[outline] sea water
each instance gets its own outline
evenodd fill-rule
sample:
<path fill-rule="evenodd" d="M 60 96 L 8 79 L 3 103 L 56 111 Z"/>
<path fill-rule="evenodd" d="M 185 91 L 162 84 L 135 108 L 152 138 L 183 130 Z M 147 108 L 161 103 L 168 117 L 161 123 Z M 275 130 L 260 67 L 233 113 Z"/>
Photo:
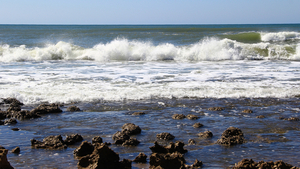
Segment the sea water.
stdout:
<path fill-rule="evenodd" d="M 279 116 L 290 117 L 298 117 L 299 108 L 298 104 L 300 77 L 300 24 L 282 24 L 280 25 L 0 25 L 0 98 L 14 97 L 24 103 L 29 110 L 41 103 L 60 103 L 65 105 L 63 114 L 46 116 L 38 119 L 18 122 L 17 127 L 22 128 L 20 132 L 11 131 L 9 126 L 0 126 L 1 145 L 7 148 L 20 145 L 25 149 L 23 155 L 16 156 L 9 154 L 13 166 L 18 168 L 75 167 L 77 162 L 72 155 L 75 146 L 61 152 L 30 149 L 30 137 L 41 138 L 54 134 L 68 135 L 75 132 L 83 135 L 89 142 L 93 136 L 100 135 L 106 142 L 112 142 L 111 137 L 125 122 L 132 122 L 144 128 L 143 134 L 136 137 L 142 141 L 136 148 L 112 147 L 124 158 L 132 158 L 140 152 L 151 153 L 148 147 L 153 145 L 157 133 L 167 131 L 177 135 L 176 139 L 187 143 L 187 138 L 195 138 L 199 131 L 211 130 L 215 137 L 211 140 L 197 140 L 197 146 L 189 146 L 189 153 L 185 155 L 189 164 L 195 159 L 202 160 L 207 167 L 225 168 L 247 157 L 259 160 L 275 160 L 282 159 L 298 166 L 297 155 L 300 130 L 299 123 L 279 120 Z M 213 144 L 230 125 L 241 128 L 250 141 L 246 144 L 229 149 Z M 197 121 L 186 120 L 175 121 L 170 118 L 174 113 L 195 114 L 202 118 Z M 77 113 L 65 112 L 68 104 L 77 104 L 84 111 Z M 206 108 L 219 105 L 227 108 L 224 112 L 211 112 Z M 198 130 L 191 127 L 194 122 L 206 123 L 204 128 Z M 256 115 L 242 115 L 242 109 L 252 108 Z M 147 116 L 135 117 L 130 115 L 135 111 L 145 111 Z M 266 120 L 259 120 L 255 118 L 258 114 L 267 116 Z M 59 158 L 65 158 L 60 162 L 53 164 Z M 17 138 L 13 142 L 8 138 Z M 208 158 L 203 153 L 209 156 L 215 158 Z"/>

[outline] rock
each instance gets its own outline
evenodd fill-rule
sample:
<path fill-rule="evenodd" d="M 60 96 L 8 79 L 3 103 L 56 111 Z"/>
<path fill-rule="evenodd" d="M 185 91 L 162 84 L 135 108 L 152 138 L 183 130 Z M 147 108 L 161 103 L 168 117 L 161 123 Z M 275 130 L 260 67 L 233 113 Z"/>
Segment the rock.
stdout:
<path fill-rule="evenodd" d="M 0 147 L 0 168 L 3 169 L 13 169 L 13 168 L 10 164 L 7 159 L 7 156 L 8 150 L 1 146 Z"/>
<path fill-rule="evenodd" d="M 21 129 L 17 128 L 12 128 L 11 130 L 15 131 L 19 131 Z"/>
<path fill-rule="evenodd" d="M 193 126 L 194 128 L 198 128 L 203 127 L 203 124 L 199 123 L 195 123 Z"/>
<path fill-rule="evenodd" d="M 20 149 L 21 148 L 17 147 L 13 149 L 12 152 L 12 153 L 19 154 L 20 153 Z"/>
<path fill-rule="evenodd" d="M 76 149 L 75 149 L 73 154 L 77 157 L 82 157 L 93 153 L 94 149 L 94 146 L 90 143 L 86 141 L 83 141 L 80 146 Z"/>
<path fill-rule="evenodd" d="M 83 137 L 81 135 L 77 134 L 71 134 L 73 135 L 68 135 L 65 140 L 64 143 L 67 145 L 72 145 L 76 143 L 77 142 L 79 142 L 83 140 Z"/>
<path fill-rule="evenodd" d="M 256 118 L 265 118 L 265 116 L 263 115 L 258 115 L 260 116 L 256 116 Z"/>
<path fill-rule="evenodd" d="M 1 121 L 0 119 L 0 125 L 4 125 L 4 121 Z"/>
<path fill-rule="evenodd" d="M 137 116 L 138 115 L 145 115 L 145 113 L 143 112 L 135 112 L 131 115 Z"/>
<path fill-rule="evenodd" d="M 299 118 L 297 117 L 291 117 L 285 120 L 292 121 L 299 121 Z"/>
<path fill-rule="evenodd" d="M 186 116 L 188 119 L 193 120 L 199 119 L 199 117 L 195 115 L 190 114 Z"/>
<path fill-rule="evenodd" d="M 7 113 L 11 113 L 21 111 L 21 105 L 15 102 L 13 102 L 13 104 L 12 102 L 7 110 Z"/>
<path fill-rule="evenodd" d="M 99 136 L 95 136 L 92 140 L 93 145 L 95 143 L 103 143 L 103 141 L 101 137 Z"/>
<path fill-rule="evenodd" d="M 187 169 L 200 168 L 202 167 L 203 163 L 203 162 L 196 159 L 194 163 L 190 166 L 186 166 Z"/>
<path fill-rule="evenodd" d="M 122 128 L 122 133 L 128 134 L 129 135 L 133 135 L 140 134 L 141 132 L 141 128 L 138 126 L 132 123 L 127 123 L 123 125 Z"/>
<path fill-rule="evenodd" d="M 184 143 L 180 141 L 175 142 L 177 143 L 172 143 L 172 142 L 167 146 L 163 146 L 159 145 L 156 141 L 154 144 L 154 146 L 150 147 L 149 147 L 152 152 L 155 153 L 171 153 L 178 152 L 183 154 L 187 152 L 186 148 L 185 150 L 184 147 Z"/>
<path fill-rule="evenodd" d="M 103 144 L 95 144 L 94 149 L 92 153 L 85 156 L 79 159 L 78 165 L 78 169 L 88 168 L 91 169 L 105 168 L 106 169 L 124 169 L 131 168 L 131 161 L 126 159 L 119 161 L 119 155 L 109 148 L 107 145 Z"/>
<path fill-rule="evenodd" d="M 196 143 L 194 139 L 189 139 L 188 142 L 189 145 L 195 145 Z"/>
<path fill-rule="evenodd" d="M 11 104 L 20 105 L 24 105 L 24 104 L 15 98 L 5 98 L 7 99 L 3 99 L 3 102 L 6 104 Z"/>
<path fill-rule="evenodd" d="M 137 146 L 140 142 L 135 138 L 130 138 L 129 140 L 125 140 L 122 145 L 125 146 Z"/>
<path fill-rule="evenodd" d="M 71 106 L 67 108 L 67 111 L 73 112 L 77 111 L 81 111 L 80 108 L 79 108 L 76 106 Z"/>
<path fill-rule="evenodd" d="M 11 112 L 6 116 L 9 117 L 10 117 L 22 120 L 27 119 L 37 118 L 41 117 L 41 116 L 35 113 L 31 112 L 27 110 L 23 110 L 19 111 L 15 111 Z"/>
<path fill-rule="evenodd" d="M 17 120 L 13 118 L 11 119 L 6 119 L 4 122 L 5 125 L 14 124 L 18 123 L 17 122 Z"/>
<path fill-rule="evenodd" d="M 136 156 L 134 160 L 133 161 L 133 162 L 140 163 L 146 163 L 147 161 L 147 155 L 143 154 L 145 153 L 141 153 L 137 156 Z"/>
<path fill-rule="evenodd" d="M 57 113 L 61 113 L 62 111 L 59 107 L 59 106 L 60 105 L 56 104 L 52 103 L 54 104 L 42 104 L 35 108 L 36 109 L 31 110 L 31 113 L 35 114 L 44 115 L 42 114 Z"/>
<path fill-rule="evenodd" d="M 217 142 L 219 144 L 227 146 L 231 146 L 232 145 L 245 143 L 245 141 L 243 133 L 240 129 L 234 127 L 230 127 L 224 131 L 221 137 L 221 139 L 218 139 Z"/>
<path fill-rule="evenodd" d="M 119 131 L 117 131 L 112 137 L 113 141 L 114 139 L 115 144 L 123 144 L 125 141 L 130 139 L 130 136 L 129 135 Z"/>
<path fill-rule="evenodd" d="M 206 132 L 201 132 L 197 135 L 200 137 L 205 138 L 209 138 L 213 137 L 213 133 L 210 131 L 204 131 Z"/>
<path fill-rule="evenodd" d="M 221 111 L 225 109 L 221 107 L 211 107 L 209 108 L 208 109 L 208 110 L 213 111 Z"/>
<path fill-rule="evenodd" d="M 243 160 L 237 163 L 232 169 L 299 169 L 298 167 L 294 167 L 291 165 L 280 160 L 281 161 L 272 162 L 274 161 L 266 162 L 262 161 L 258 162 L 255 162 L 251 159 L 243 159 Z"/>
<path fill-rule="evenodd" d="M 166 132 L 164 132 L 156 135 L 158 139 L 171 140 L 172 140 L 176 137 L 171 134 Z"/>
<path fill-rule="evenodd" d="M 178 120 L 186 118 L 187 117 L 183 114 L 175 114 L 171 117 L 174 119 Z"/>
<path fill-rule="evenodd" d="M 64 142 L 61 136 L 62 135 L 58 135 L 56 136 L 49 136 L 45 138 L 44 138 L 42 142 L 40 141 L 38 141 L 34 139 L 31 140 L 31 143 L 32 147 L 36 148 L 53 149 L 63 149 L 67 148 L 67 146 Z"/>
<path fill-rule="evenodd" d="M 253 113 L 253 111 L 249 109 L 246 109 L 241 112 L 245 113 Z"/>
<path fill-rule="evenodd" d="M 169 154 L 171 153 L 166 154 L 162 154 L 154 153 L 150 156 L 150 169 L 159 168 L 159 167 L 165 169 L 181 169 L 186 167 L 184 166 L 185 160 L 182 154 L 176 152 L 176 153 Z"/>
<path fill-rule="evenodd" d="M 5 111 L 1 111 L 0 109 L 0 120 L 2 120 L 6 118 L 7 114 Z"/>

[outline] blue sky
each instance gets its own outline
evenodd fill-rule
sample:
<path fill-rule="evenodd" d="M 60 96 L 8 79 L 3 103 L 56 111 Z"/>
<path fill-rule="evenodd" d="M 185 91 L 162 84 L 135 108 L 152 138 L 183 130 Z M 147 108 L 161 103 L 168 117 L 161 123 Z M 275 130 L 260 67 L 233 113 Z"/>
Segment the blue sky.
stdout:
<path fill-rule="evenodd" d="M 171 0 L 106 0 L 108 1 L 96 0 L 8 0 L 0 0 L 0 24 L 241 24 L 286 23 L 300 23 L 300 0 Z"/>

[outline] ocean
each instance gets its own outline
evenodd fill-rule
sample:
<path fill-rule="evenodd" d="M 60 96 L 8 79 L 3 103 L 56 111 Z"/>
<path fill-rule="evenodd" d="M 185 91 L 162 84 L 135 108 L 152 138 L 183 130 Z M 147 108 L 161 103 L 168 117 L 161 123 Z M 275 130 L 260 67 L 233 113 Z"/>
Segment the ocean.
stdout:
<path fill-rule="evenodd" d="M 298 121 L 282 121 L 278 117 L 299 117 L 300 75 L 300 24 L 269 24 L 265 25 L 0 25 L 0 98 L 14 97 L 24 103 L 24 108 L 29 110 L 41 103 L 59 103 L 63 105 L 63 114 L 48 115 L 37 119 L 19 121 L 15 126 L 0 126 L 0 141 L 2 146 L 9 149 L 19 146 L 24 148 L 23 155 L 8 154 L 11 164 L 17 168 L 73 168 L 77 162 L 72 153 L 76 147 L 61 151 L 53 151 L 30 148 L 30 139 L 60 134 L 64 135 L 76 132 L 83 135 L 88 141 L 95 135 L 99 135 L 111 143 L 111 137 L 125 122 L 133 122 L 146 130 L 136 137 L 143 143 L 134 148 L 111 145 L 122 157 L 131 159 L 140 152 L 151 153 L 148 147 L 153 145 L 157 132 L 168 131 L 178 135 L 177 139 L 185 142 L 201 131 L 209 130 L 214 133 L 214 137 L 208 140 L 198 139 L 196 145 L 188 147 L 187 163 L 193 163 L 194 159 L 203 160 L 205 168 L 225 168 L 247 157 L 258 160 L 283 160 L 299 167 L 299 146 L 300 126 Z M 229 148 L 214 144 L 228 126 L 240 127 L 249 141 L 242 145 Z M 194 121 L 186 119 L 177 121 L 170 118 L 174 113 L 197 114 L 201 119 Z M 84 111 L 74 113 L 66 111 L 66 106 L 75 104 Z M 225 111 L 217 112 L 208 111 L 208 107 L 223 106 Z M 196 122 L 205 123 L 204 128 L 194 129 L 191 125 Z M 132 117 L 132 112 L 145 111 L 146 116 Z M 134 168 L 146 168 L 150 165 L 134 164 Z M 255 110 L 253 114 L 240 113 L 245 109 Z M 9 129 L 16 126 L 22 130 L 16 132 Z M 256 119 L 256 115 L 265 115 L 266 119 Z"/>

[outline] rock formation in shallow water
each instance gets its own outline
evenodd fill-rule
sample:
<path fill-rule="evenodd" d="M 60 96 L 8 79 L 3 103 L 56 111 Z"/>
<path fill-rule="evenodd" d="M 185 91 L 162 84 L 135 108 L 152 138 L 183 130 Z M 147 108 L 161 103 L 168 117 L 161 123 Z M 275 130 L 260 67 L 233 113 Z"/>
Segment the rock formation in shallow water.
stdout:
<path fill-rule="evenodd" d="M 237 144 L 241 144 L 246 142 L 245 141 L 243 133 L 240 128 L 230 127 L 224 131 L 221 137 L 221 139 L 217 140 L 217 143 L 222 145 L 229 146 Z"/>
<path fill-rule="evenodd" d="M 156 137 L 159 139 L 168 140 L 172 140 L 176 137 L 171 134 L 166 132 L 162 132 L 164 133 L 157 134 Z"/>
<path fill-rule="evenodd" d="M 183 114 L 174 114 L 172 117 L 173 119 L 178 120 L 186 118 L 187 117 Z"/>
<path fill-rule="evenodd" d="M 53 104 L 42 104 L 30 111 L 33 112 L 31 113 L 42 115 L 42 114 L 57 113 L 61 113 L 62 111 L 59 107 L 59 105 L 57 104 L 51 103 Z"/>
<path fill-rule="evenodd" d="M 81 111 L 79 107 L 75 106 L 69 106 L 67 109 L 67 111 L 73 112 L 77 111 Z"/>
<path fill-rule="evenodd" d="M 180 141 L 178 141 L 175 143 L 171 142 L 168 146 L 163 146 L 159 145 L 156 141 L 154 144 L 154 146 L 150 147 L 149 147 L 153 153 L 171 153 L 178 152 L 183 154 L 187 152 L 186 148 L 185 150 L 184 147 L 184 143 Z"/>
<path fill-rule="evenodd" d="M 185 168 L 185 160 L 182 154 L 181 154 L 177 152 L 173 153 L 169 153 L 165 154 L 153 153 L 150 157 L 150 169 L 160 168 L 165 169 L 180 169 Z"/>
<path fill-rule="evenodd" d="M 206 132 L 202 132 L 198 133 L 198 136 L 202 138 L 212 138 L 213 137 L 213 133 L 210 131 L 204 131 Z"/>
<path fill-rule="evenodd" d="M 122 128 L 122 133 L 128 134 L 129 135 L 133 135 L 140 134 L 142 130 L 141 129 L 140 127 L 132 123 L 127 123 L 123 125 Z"/>
<path fill-rule="evenodd" d="M 134 160 L 133 161 L 133 162 L 140 163 L 146 163 L 147 161 L 147 155 L 143 154 L 145 153 L 141 153 L 137 156 L 136 156 Z"/>
<path fill-rule="evenodd" d="M 274 161 L 266 162 L 262 161 L 258 162 L 255 162 L 251 159 L 243 159 L 243 160 L 237 163 L 232 169 L 298 169 L 300 168 L 291 165 L 280 160 L 281 161 L 272 162 Z"/>
<path fill-rule="evenodd" d="M 13 168 L 10 164 L 7 159 L 7 156 L 8 150 L 1 146 L 0 147 L 0 169 L 13 169 Z"/>

